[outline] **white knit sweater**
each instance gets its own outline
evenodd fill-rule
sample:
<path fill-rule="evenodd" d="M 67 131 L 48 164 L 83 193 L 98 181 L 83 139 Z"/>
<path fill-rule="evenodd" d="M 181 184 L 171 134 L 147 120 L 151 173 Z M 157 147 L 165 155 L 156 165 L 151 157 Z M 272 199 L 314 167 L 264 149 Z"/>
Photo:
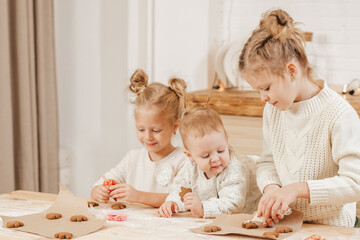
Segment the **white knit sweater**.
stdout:
<path fill-rule="evenodd" d="M 283 186 L 297 182 L 307 182 L 310 190 L 310 202 L 305 199 L 299 199 L 292 207 L 304 213 L 304 221 L 341 226 L 354 226 L 356 211 L 356 201 L 360 201 L 360 121 L 358 115 L 348 102 L 325 84 L 322 90 L 313 98 L 293 104 L 289 110 L 281 111 L 269 104 L 265 106 L 263 117 L 263 130 L 264 134 L 263 151 L 261 158 L 257 161 L 257 181 L 261 192 L 266 185 L 273 183 Z"/>
<path fill-rule="evenodd" d="M 173 201 L 178 204 L 180 211 L 184 211 L 184 204 L 180 201 L 179 192 L 181 191 L 181 187 L 191 188 L 193 193 L 199 197 L 203 205 L 204 213 L 204 218 L 214 217 L 218 214 L 223 213 L 236 213 L 241 212 L 248 213 L 252 213 L 256 210 L 258 201 L 260 196 L 260 192 L 257 186 L 255 177 L 256 165 L 255 161 L 245 156 L 232 154 L 229 165 L 219 174 L 209 179 L 206 178 L 204 172 L 199 169 L 196 164 L 189 159 L 186 159 L 184 164 L 175 178 L 171 188 L 170 193 L 166 200 L 167 201 Z"/>

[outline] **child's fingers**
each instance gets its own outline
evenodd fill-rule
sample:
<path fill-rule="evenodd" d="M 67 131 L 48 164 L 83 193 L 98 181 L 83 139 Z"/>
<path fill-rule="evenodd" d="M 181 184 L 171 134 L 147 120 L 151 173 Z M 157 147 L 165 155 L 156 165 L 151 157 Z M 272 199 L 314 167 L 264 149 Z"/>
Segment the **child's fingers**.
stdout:
<path fill-rule="evenodd" d="M 263 214 L 267 201 L 268 197 L 265 195 L 263 195 L 260 200 L 258 204 L 257 215 L 259 217 L 263 216 Z"/>
<path fill-rule="evenodd" d="M 159 217 L 165 217 L 165 215 L 163 211 L 163 207 L 162 207 L 158 209 L 157 214 Z"/>
<path fill-rule="evenodd" d="M 280 201 L 276 201 L 273 205 L 271 211 L 271 216 L 274 222 L 277 223 L 279 222 L 277 221 L 279 221 L 277 217 L 279 208 L 280 208 Z"/>
<path fill-rule="evenodd" d="M 164 212 L 166 216 L 167 217 L 171 217 L 172 215 L 172 213 L 171 206 L 166 206 L 165 210 L 164 211 Z"/>
<path fill-rule="evenodd" d="M 271 211 L 273 206 L 275 202 L 276 201 L 272 199 L 268 199 L 270 200 L 268 201 L 266 206 L 264 210 L 263 208 L 263 217 L 266 219 L 270 218 L 271 214 Z"/>
<path fill-rule="evenodd" d="M 285 214 L 289 206 L 287 203 L 283 203 L 280 211 L 282 216 Z"/>
<path fill-rule="evenodd" d="M 193 199 L 193 194 L 191 193 L 186 193 L 183 198 L 184 198 L 184 202 L 187 201 L 189 201 Z"/>
<path fill-rule="evenodd" d="M 174 204 L 174 212 L 178 213 L 179 212 L 179 208 L 177 204 Z"/>
<path fill-rule="evenodd" d="M 268 218 L 267 223 L 267 224 L 269 227 L 273 227 L 274 225 L 274 223 L 272 219 L 270 218 Z"/>

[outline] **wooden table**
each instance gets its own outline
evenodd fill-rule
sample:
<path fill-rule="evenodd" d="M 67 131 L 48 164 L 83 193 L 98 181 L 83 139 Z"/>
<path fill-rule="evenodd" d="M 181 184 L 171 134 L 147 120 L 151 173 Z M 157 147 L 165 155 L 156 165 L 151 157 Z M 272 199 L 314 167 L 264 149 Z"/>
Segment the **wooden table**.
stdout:
<path fill-rule="evenodd" d="M 105 225 L 99 230 L 95 232 L 76 239 L 104 240 L 127 239 L 176 239 L 215 239 L 219 240 L 226 239 L 259 239 L 233 235 L 229 236 L 212 236 L 200 234 L 196 234 L 189 231 L 190 228 L 194 228 L 212 222 L 212 220 L 193 217 L 188 213 L 183 213 L 171 218 L 160 218 L 155 215 L 156 209 L 140 205 L 129 205 L 126 210 L 129 215 L 127 220 L 122 222 L 113 222 L 107 221 Z M 18 216 L 40 212 L 46 209 L 52 205 L 58 195 L 25 191 L 17 191 L 6 194 L 0 194 L 0 215 Z M 289 240 L 302 240 L 311 235 L 317 234 L 327 238 L 327 240 L 331 239 L 335 240 L 337 236 L 342 236 L 342 239 L 350 239 L 352 235 L 354 240 L 360 239 L 360 230 L 356 231 L 354 228 L 338 227 L 324 225 L 304 224 L 301 230 L 287 238 Z M 22 240 L 29 239 L 48 239 L 41 236 L 14 230 L 0 227 L 0 239 Z M 356 239 L 354 234 L 359 234 Z M 2 219 L 0 223 L 2 226 Z"/>

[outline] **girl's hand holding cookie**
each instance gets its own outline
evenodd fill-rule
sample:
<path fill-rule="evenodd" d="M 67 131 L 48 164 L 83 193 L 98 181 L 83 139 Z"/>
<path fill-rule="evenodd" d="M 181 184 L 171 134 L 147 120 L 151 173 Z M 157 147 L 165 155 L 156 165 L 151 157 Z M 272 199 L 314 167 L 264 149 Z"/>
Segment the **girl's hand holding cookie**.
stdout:
<path fill-rule="evenodd" d="M 199 197 L 193 193 L 191 192 L 190 192 L 186 194 L 185 193 L 184 200 L 185 209 L 190 210 L 192 214 L 203 218 L 204 214 L 203 206 Z"/>
<path fill-rule="evenodd" d="M 98 185 L 93 188 L 91 195 L 92 199 L 93 199 L 99 202 L 108 202 L 110 197 L 110 192 L 106 187 L 102 185 Z"/>
<path fill-rule="evenodd" d="M 171 217 L 173 212 L 175 212 L 175 213 L 179 212 L 179 208 L 177 204 L 173 201 L 165 201 L 156 212 L 156 215 L 160 217 Z"/>
<path fill-rule="evenodd" d="M 121 184 L 117 184 L 109 187 L 110 193 L 110 197 L 121 200 L 129 202 L 140 202 L 139 197 L 140 199 L 140 192 L 134 188 L 130 185 L 125 183 Z"/>

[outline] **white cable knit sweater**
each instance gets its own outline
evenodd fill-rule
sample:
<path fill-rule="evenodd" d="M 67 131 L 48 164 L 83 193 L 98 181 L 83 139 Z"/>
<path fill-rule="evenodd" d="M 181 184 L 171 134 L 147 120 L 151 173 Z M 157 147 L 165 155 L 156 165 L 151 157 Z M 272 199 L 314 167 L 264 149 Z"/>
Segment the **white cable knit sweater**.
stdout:
<path fill-rule="evenodd" d="M 307 182 L 310 190 L 310 202 L 305 199 L 299 199 L 292 207 L 304 213 L 304 221 L 341 226 L 354 226 L 356 211 L 356 201 L 360 201 L 360 121 L 358 115 L 348 102 L 325 84 L 323 89 L 313 98 L 293 104 L 289 110 L 281 111 L 269 104 L 265 106 L 263 117 L 263 130 L 264 134 L 263 151 L 261 158 L 257 161 L 257 181 L 261 192 L 266 185 L 273 183 L 283 186 L 296 182 Z"/>
<path fill-rule="evenodd" d="M 206 178 L 204 172 L 199 169 L 196 164 L 189 159 L 186 159 L 184 164 L 175 178 L 171 188 L 170 193 L 166 200 L 167 201 L 175 201 L 179 207 L 180 211 L 184 211 L 184 205 L 179 196 L 179 192 L 181 191 L 181 187 L 191 188 L 193 193 L 199 196 L 203 205 L 204 213 L 204 218 L 214 217 L 218 214 L 223 213 L 236 213 L 241 212 L 248 213 L 252 213 L 256 210 L 258 201 L 261 193 L 256 185 L 255 173 L 256 165 L 255 161 L 245 156 L 232 154 L 229 165 L 219 174 L 209 179 Z"/>

